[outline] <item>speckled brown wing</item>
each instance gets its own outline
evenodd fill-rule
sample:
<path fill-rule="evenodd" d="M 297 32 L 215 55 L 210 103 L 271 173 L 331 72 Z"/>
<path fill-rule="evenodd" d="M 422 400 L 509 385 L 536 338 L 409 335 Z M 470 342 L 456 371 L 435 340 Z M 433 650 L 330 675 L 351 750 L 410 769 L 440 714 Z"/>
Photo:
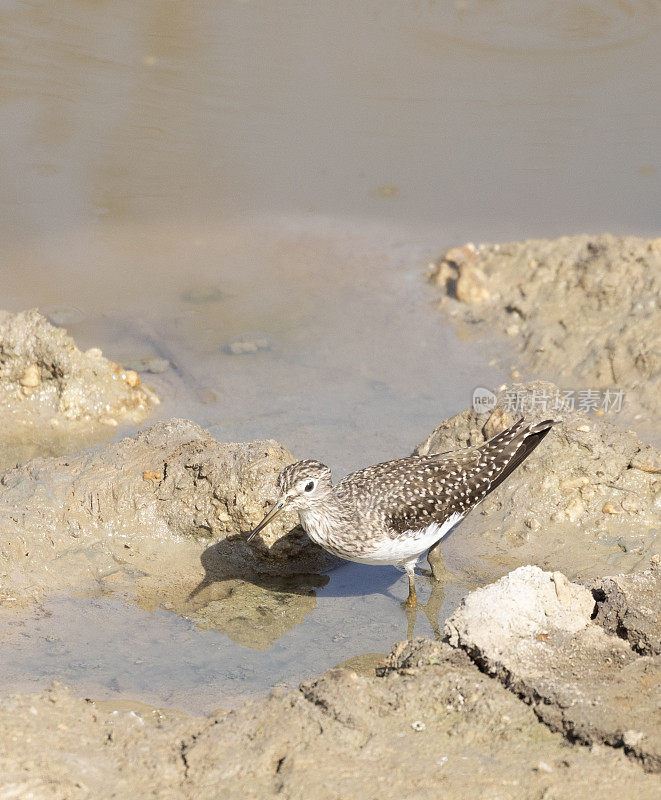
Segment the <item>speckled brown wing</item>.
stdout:
<path fill-rule="evenodd" d="M 520 420 L 511 427 L 480 446 L 434 456 L 412 457 L 376 465 L 351 476 L 354 490 L 360 493 L 360 505 L 364 510 L 368 521 L 383 525 L 394 538 L 406 531 L 421 531 L 434 522 L 443 524 L 452 514 L 464 515 L 506 479 L 538 445 L 554 424 L 551 420 L 527 427 Z"/>

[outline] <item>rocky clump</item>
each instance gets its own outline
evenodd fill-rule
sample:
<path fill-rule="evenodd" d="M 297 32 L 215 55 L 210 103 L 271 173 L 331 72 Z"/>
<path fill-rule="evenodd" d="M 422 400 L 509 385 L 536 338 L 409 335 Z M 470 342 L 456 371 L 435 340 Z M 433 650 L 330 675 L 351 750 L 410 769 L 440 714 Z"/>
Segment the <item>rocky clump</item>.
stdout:
<path fill-rule="evenodd" d="M 560 573 L 549 573 L 531 565 L 518 569 L 493 584 L 470 593 L 446 624 L 445 633 L 451 645 L 465 650 L 473 661 L 530 705 L 541 720 L 573 741 L 589 744 L 602 743 L 623 748 L 651 772 L 661 772 L 661 726 L 653 711 L 661 701 L 661 656 L 642 656 L 626 640 L 612 635 L 599 624 L 605 617 L 595 613 L 595 599 L 589 588 L 571 583 Z M 659 621 L 656 617 L 656 636 L 659 632 Z"/>
<path fill-rule="evenodd" d="M 3 422 L 3 435 L 0 447 L 0 467 L 11 465 L 38 455 L 53 455 L 78 449 L 110 437 L 118 425 L 140 423 L 160 399 L 144 385 L 136 372 L 106 359 L 97 347 L 81 352 L 64 328 L 54 327 L 36 310 L 12 314 L 0 310 L 0 416 Z"/>
<path fill-rule="evenodd" d="M 540 381 L 501 387 L 492 397 L 493 406 L 485 412 L 471 408 L 442 423 L 414 452 L 425 455 L 480 444 L 522 416 L 534 420 L 552 418 L 558 421 L 548 436 L 508 480 L 492 494 L 467 518 L 460 531 L 463 549 L 467 550 L 466 536 L 474 542 L 473 551 L 487 553 L 492 561 L 497 555 L 500 574 L 520 564 L 537 563 L 573 576 L 595 577 L 618 571 L 640 570 L 659 549 L 658 524 L 661 505 L 661 454 L 630 431 L 625 431 L 598 417 L 562 408 L 562 397 L 556 405 L 557 386 Z M 487 571 L 487 577 L 496 577 L 497 571 Z"/>
<path fill-rule="evenodd" d="M 263 575 L 282 576 L 317 572 L 329 564 L 325 554 L 308 540 L 291 513 L 282 515 L 253 546 L 246 543 L 245 535 L 262 517 L 274 499 L 277 474 L 294 458 L 275 441 L 236 444 L 220 443 L 193 422 L 174 420 L 154 425 L 129 438 L 68 458 L 37 459 L 5 472 L 0 478 L 0 585 L 5 600 L 14 602 L 60 588 L 79 586 L 94 581 L 109 587 L 136 586 L 145 607 L 194 595 L 199 600 L 213 598 L 210 592 L 218 580 Z"/>
<path fill-rule="evenodd" d="M 132 421 L 140 421 L 157 400 L 152 392 L 142 385 L 138 374 L 106 359 L 97 347 L 81 352 L 64 328 L 54 327 L 36 310 L 12 314 L 0 310 L 0 389 L 3 406 L 24 405 L 39 406 L 68 420 L 80 420 L 86 417 L 110 425 L 110 420 L 129 416 Z"/>
<path fill-rule="evenodd" d="M 519 243 L 470 245 L 449 249 L 430 269 L 431 280 L 445 291 L 441 306 L 462 317 L 487 337 L 497 328 L 518 341 L 523 366 L 570 388 L 605 389 L 611 387 L 627 390 L 626 405 L 635 412 L 639 408 L 657 415 L 661 412 L 661 361 L 661 328 L 658 323 L 658 307 L 661 296 L 661 239 L 579 235 L 550 240 L 531 240 Z"/>
<path fill-rule="evenodd" d="M 625 639 L 636 652 L 646 655 L 661 655 L 661 571 L 658 567 L 659 559 L 655 558 L 653 567 L 640 573 L 607 577 L 592 584 L 592 591 L 597 603 L 594 620 L 608 632 Z"/>

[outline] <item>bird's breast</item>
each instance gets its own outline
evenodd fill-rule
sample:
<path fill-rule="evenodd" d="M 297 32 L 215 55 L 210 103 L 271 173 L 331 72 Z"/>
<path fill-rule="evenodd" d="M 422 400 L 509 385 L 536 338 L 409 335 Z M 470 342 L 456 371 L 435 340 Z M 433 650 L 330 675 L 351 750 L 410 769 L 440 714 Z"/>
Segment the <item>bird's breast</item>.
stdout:
<path fill-rule="evenodd" d="M 331 521 L 326 515 L 317 513 L 309 509 L 299 509 L 299 519 L 302 526 L 312 541 L 323 546 L 333 537 L 333 526 Z"/>

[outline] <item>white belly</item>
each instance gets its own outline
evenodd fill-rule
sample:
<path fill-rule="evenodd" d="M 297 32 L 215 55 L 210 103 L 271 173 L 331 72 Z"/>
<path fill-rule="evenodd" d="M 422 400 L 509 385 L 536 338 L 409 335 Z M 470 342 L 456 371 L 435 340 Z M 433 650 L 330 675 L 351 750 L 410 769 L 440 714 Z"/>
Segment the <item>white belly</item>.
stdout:
<path fill-rule="evenodd" d="M 422 531 L 407 531 L 402 533 L 396 538 L 384 542 L 372 552 L 366 555 L 363 563 L 380 564 L 401 564 L 417 559 L 443 538 L 462 518 L 462 514 L 454 514 L 442 523 L 432 523 Z"/>
<path fill-rule="evenodd" d="M 423 530 L 402 532 L 395 538 L 382 539 L 373 549 L 359 554 L 335 547 L 331 539 L 315 529 L 314 525 L 304 526 L 313 540 L 332 553 L 350 561 L 375 565 L 399 565 L 416 560 L 444 537 L 464 516 L 460 514 L 453 514 L 442 523 L 432 523 Z"/>

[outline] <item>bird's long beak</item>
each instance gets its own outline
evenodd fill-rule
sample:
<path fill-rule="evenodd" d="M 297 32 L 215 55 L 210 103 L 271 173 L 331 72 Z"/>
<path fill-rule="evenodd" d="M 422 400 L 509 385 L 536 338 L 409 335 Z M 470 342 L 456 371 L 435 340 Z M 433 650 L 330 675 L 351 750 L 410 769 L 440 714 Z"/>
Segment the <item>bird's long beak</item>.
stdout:
<path fill-rule="evenodd" d="M 284 511 L 286 504 L 286 498 L 280 498 L 274 505 L 259 524 L 251 531 L 247 539 L 248 543 L 262 530 Z"/>

